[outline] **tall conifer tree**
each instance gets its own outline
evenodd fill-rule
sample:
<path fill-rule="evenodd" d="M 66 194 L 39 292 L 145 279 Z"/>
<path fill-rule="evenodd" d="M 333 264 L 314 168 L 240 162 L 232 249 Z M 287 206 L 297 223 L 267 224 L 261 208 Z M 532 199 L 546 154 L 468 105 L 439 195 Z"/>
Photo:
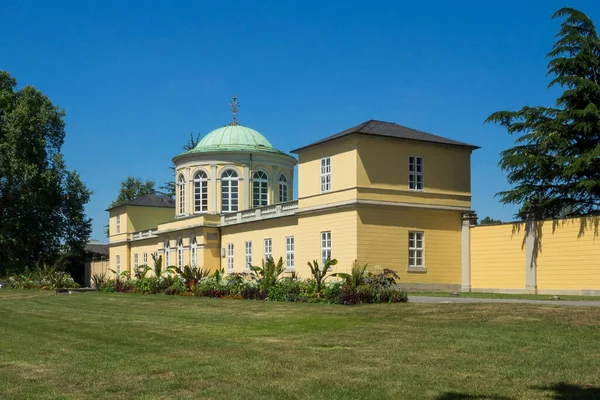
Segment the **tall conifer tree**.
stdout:
<path fill-rule="evenodd" d="M 549 56 L 548 75 L 553 78 L 548 87 L 559 86 L 565 90 L 556 101 L 556 107 L 524 107 L 518 111 L 499 111 L 489 116 L 485 122 L 497 123 L 511 134 L 520 134 L 515 146 L 502 152 L 500 164 L 514 188 L 497 194 L 504 204 L 517 204 L 521 206 L 517 216 L 521 218 L 533 215 L 537 218 L 547 218 L 596 214 L 600 206 L 600 40 L 593 23 L 583 12 L 570 8 L 563 8 L 554 13 L 553 18 L 565 18 Z"/>

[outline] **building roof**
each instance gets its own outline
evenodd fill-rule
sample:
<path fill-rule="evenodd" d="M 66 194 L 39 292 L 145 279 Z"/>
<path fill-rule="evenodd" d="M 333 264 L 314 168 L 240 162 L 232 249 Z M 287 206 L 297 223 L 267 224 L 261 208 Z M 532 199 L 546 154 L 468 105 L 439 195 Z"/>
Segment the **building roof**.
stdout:
<path fill-rule="evenodd" d="M 472 149 L 478 149 L 479 147 L 421 131 L 403 126 L 395 123 L 374 120 L 370 120 L 363 123 L 300 148 L 291 151 L 293 154 L 311 147 L 353 134 L 360 134 L 401 139 L 435 143 L 466 147 Z"/>
<path fill-rule="evenodd" d="M 85 245 L 85 250 L 93 253 L 108 256 L 109 254 L 109 248 L 108 244 L 104 244 L 97 242 L 90 242 Z"/>
<path fill-rule="evenodd" d="M 147 194 L 137 198 L 124 203 L 119 204 L 115 206 L 111 207 L 106 210 L 107 211 L 111 210 L 115 208 L 127 205 L 128 206 L 135 206 L 158 207 L 175 208 L 175 200 L 167 196 L 159 194 Z"/>
<path fill-rule="evenodd" d="M 182 154 L 188 154 L 208 152 L 224 152 L 233 151 L 256 152 L 261 152 L 283 154 L 284 153 L 274 148 L 268 140 L 261 134 L 255 130 L 238 124 L 230 124 L 214 130 L 208 134 L 192 149 Z"/>

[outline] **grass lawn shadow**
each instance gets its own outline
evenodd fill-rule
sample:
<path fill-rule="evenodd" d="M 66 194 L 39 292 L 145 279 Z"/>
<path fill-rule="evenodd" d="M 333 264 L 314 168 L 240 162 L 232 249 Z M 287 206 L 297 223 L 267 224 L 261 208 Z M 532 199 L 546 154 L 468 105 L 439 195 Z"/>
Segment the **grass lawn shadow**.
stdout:
<path fill-rule="evenodd" d="M 600 387 L 589 387 L 571 384 L 563 382 L 561 382 L 549 386 L 535 387 L 535 389 L 552 392 L 551 397 L 552 400 L 595 400 L 600 399 Z"/>

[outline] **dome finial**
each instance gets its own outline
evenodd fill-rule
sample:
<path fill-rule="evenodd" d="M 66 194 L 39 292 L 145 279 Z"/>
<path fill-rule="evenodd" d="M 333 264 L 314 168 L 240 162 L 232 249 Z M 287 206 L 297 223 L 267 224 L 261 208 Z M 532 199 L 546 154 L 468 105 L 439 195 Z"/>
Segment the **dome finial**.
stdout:
<path fill-rule="evenodd" d="M 234 95 L 232 100 L 230 103 L 231 108 L 233 115 L 233 120 L 231 124 L 232 125 L 239 125 L 239 124 L 236 118 L 236 115 L 238 111 L 239 104 L 237 100 L 237 96 L 235 95 Z"/>

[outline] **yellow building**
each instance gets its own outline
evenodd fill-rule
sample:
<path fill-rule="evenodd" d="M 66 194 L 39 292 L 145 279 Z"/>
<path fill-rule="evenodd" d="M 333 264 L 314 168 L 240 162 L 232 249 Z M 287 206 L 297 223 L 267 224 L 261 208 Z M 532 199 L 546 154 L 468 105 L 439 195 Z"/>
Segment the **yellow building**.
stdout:
<path fill-rule="evenodd" d="M 287 271 L 296 271 L 303 279 L 311 276 L 306 262 L 316 260 L 321 263 L 329 256 L 339 260 L 333 271 L 349 271 L 354 260 L 369 264 L 370 269 L 391 268 L 400 275 L 402 284 L 425 289 L 460 289 L 463 282 L 463 265 L 469 257 L 465 255 L 464 232 L 469 230 L 469 212 L 471 208 L 470 155 L 477 147 L 392 123 L 371 120 L 293 151 L 298 159 L 274 148 L 262 134 L 235 122 L 210 132 L 191 150 L 174 157 L 176 192 L 175 200 L 156 195 L 148 195 L 110 209 L 110 268 L 120 272 L 145 264 L 152 265 L 151 254 L 162 255 L 167 265 L 192 265 L 208 269 L 223 268 L 227 274 L 247 271 L 249 264 L 258 265 L 264 257 L 284 258 Z M 298 165 L 298 195 L 294 196 L 294 167 Z"/>

